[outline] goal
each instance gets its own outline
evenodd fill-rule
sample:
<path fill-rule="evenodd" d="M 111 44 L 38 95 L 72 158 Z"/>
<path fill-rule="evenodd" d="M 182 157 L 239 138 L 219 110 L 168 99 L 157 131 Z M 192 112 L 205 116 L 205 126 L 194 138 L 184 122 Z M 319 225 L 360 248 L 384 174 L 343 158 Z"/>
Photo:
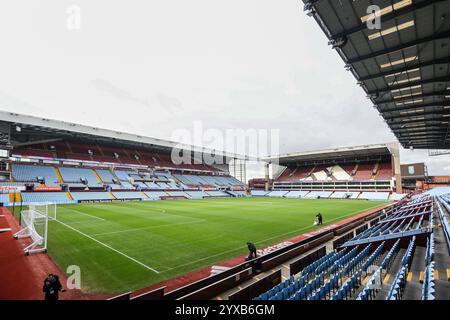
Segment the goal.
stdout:
<path fill-rule="evenodd" d="M 29 209 L 30 211 L 34 211 L 42 215 L 47 216 L 49 220 L 56 220 L 57 216 L 56 217 L 57 212 L 55 203 L 45 202 L 43 203 L 37 203 L 31 204 L 29 205 Z"/>
<path fill-rule="evenodd" d="M 16 239 L 23 238 L 31 238 L 32 243 L 24 248 L 25 255 L 28 255 L 32 253 L 47 252 L 48 226 L 48 220 L 56 220 L 56 204 L 52 203 L 40 203 L 38 204 L 29 205 L 28 209 L 21 212 L 21 221 L 22 229 L 13 235 Z"/>

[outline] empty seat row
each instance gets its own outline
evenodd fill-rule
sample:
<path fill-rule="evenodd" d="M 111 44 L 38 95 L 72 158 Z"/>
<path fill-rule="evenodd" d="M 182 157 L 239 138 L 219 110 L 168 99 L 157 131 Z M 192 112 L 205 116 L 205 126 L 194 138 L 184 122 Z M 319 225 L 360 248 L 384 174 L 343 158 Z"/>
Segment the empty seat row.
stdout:
<path fill-rule="evenodd" d="M 52 202 L 57 203 L 68 203 L 71 201 L 70 200 L 64 192 L 26 192 L 28 193 L 23 193 L 21 194 L 23 202 L 26 203 Z"/>
<path fill-rule="evenodd" d="M 82 168 L 62 167 L 58 167 L 64 182 L 70 182 L 85 183 L 89 186 L 96 187 L 102 186 L 102 184 L 94 173 L 93 169 Z"/>
<path fill-rule="evenodd" d="M 450 255 L 450 225 L 446 215 L 443 210 L 438 201 L 437 203 L 438 211 L 442 226 L 442 227 L 447 244 L 448 249 Z M 440 198 L 441 203 L 442 203 L 447 211 L 448 214 L 450 214 L 450 207 L 444 198 Z"/>
<path fill-rule="evenodd" d="M 110 193 L 108 192 L 71 192 L 71 194 L 74 200 L 80 201 L 87 200 L 112 200 L 114 199 Z"/>
<path fill-rule="evenodd" d="M 55 168 L 51 166 L 27 165 L 16 164 L 12 164 L 11 174 L 15 181 L 30 182 L 36 182 L 39 180 L 43 180 L 46 186 L 55 186 L 59 184 L 58 177 Z"/>
<path fill-rule="evenodd" d="M 422 300 L 435 300 L 435 280 L 434 276 L 435 272 L 435 262 L 433 261 L 426 266 L 424 274 L 424 280 L 422 290 Z"/>
<path fill-rule="evenodd" d="M 125 199 L 142 199 L 140 200 L 148 199 L 148 198 L 144 193 L 140 192 L 123 192 L 113 191 L 113 194 L 115 198 L 124 200 Z"/>
<path fill-rule="evenodd" d="M 413 236 L 403 257 L 401 261 L 401 266 L 394 280 L 386 297 L 386 300 L 398 300 L 402 297 L 406 283 L 406 276 L 408 272 L 412 257 L 415 247 L 415 241 L 417 237 Z"/>

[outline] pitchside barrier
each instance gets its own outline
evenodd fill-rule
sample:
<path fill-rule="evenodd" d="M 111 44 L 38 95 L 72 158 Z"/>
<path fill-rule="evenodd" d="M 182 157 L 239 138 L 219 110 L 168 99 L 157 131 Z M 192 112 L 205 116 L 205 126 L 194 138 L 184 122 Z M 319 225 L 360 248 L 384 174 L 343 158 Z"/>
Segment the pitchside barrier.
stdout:
<path fill-rule="evenodd" d="M 341 246 L 342 244 L 351 239 L 354 238 L 355 234 L 354 231 L 352 231 L 344 235 L 333 241 L 333 250 L 334 250 Z"/>
<path fill-rule="evenodd" d="M 355 231 L 355 236 L 363 232 L 369 228 L 369 223 L 364 224 L 362 227 L 357 228 Z"/>
<path fill-rule="evenodd" d="M 262 262 L 262 271 L 264 272 L 274 268 L 289 260 L 293 259 L 301 254 L 306 252 L 330 240 L 334 237 L 333 232 L 330 232 L 323 235 L 319 233 L 319 237 L 312 240 L 304 244 L 277 255 L 273 257 Z"/>
<path fill-rule="evenodd" d="M 163 300 L 164 298 L 164 293 L 166 286 L 164 286 L 153 290 L 142 293 L 131 297 L 131 300 L 139 300 L 137 301 L 143 300 L 141 301 L 150 300 Z"/>
<path fill-rule="evenodd" d="M 223 292 L 227 291 L 248 280 L 252 278 L 253 276 L 252 268 L 248 268 L 224 279 L 218 281 L 205 287 L 199 289 L 184 296 L 177 299 L 178 300 L 206 300 L 216 296 Z"/>
<path fill-rule="evenodd" d="M 163 294 L 164 288 L 155 289 L 159 294 L 151 294 L 154 290 L 140 294 L 139 296 L 144 296 L 148 293 L 152 298 L 165 300 L 194 299 L 201 297 L 201 299 L 210 299 L 225 291 L 230 289 L 236 285 L 237 275 L 240 281 L 242 276 L 249 279 L 255 275 L 261 273 L 261 266 L 278 265 L 287 260 L 292 259 L 294 251 L 298 254 L 313 249 L 322 243 L 331 239 L 346 226 L 355 222 L 353 221 L 333 230 L 329 229 L 288 246 L 273 251 L 249 261 L 246 261 L 236 266 L 215 275 L 212 275 Z M 357 220 L 363 223 L 367 218 L 372 219 L 382 213 L 381 209 L 366 217 L 362 217 Z M 387 211 L 397 204 L 392 204 L 386 211 Z M 147 296 L 147 300 L 152 299 Z"/>
<path fill-rule="evenodd" d="M 227 298 L 230 300 L 250 300 L 269 290 L 281 282 L 282 279 L 281 274 L 281 269 L 277 270 L 277 271 L 270 274 L 263 278 L 232 294 Z"/>

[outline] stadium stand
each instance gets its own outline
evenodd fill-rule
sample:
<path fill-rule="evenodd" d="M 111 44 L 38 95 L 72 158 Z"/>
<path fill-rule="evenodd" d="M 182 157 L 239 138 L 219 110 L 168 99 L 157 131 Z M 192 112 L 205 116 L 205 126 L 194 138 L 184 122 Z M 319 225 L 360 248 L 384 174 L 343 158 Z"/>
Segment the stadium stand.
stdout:
<path fill-rule="evenodd" d="M 5 179 L 0 182 L 0 186 L 9 187 L 20 187 L 25 196 L 22 200 L 28 203 L 48 201 L 55 201 L 59 203 L 67 201 L 106 201 L 132 199 L 147 200 L 151 199 L 156 200 L 167 199 L 171 197 L 181 197 L 191 199 L 201 199 L 207 197 L 230 197 L 245 196 L 245 184 L 231 176 L 227 171 L 223 171 L 204 164 L 186 165 L 175 165 L 171 163 L 170 155 L 161 151 L 139 150 L 98 143 L 92 141 L 76 142 L 69 139 L 57 140 L 50 143 L 38 143 L 23 147 L 14 148 L 14 161 L 10 167 L 10 179 Z M 10 197 L 5 194 L 3 204 L 9 204 Z M 42 192 L 59 190 L 68 192 L 64 193 Z M 27 192 L 23 191 L 27 184 Z M 161 166 L 167 164 L 167 169 Z"/>
<path fill-rule="evenodd" d="M 186 191 L 185 193 L 192 199 L 204 199 L 202 198 L 206 197 L 206 195 L 203 191 Z"/>
<path fill-rule="evenodd" d="M 283 197 L 289 192 L 287 191 L 272 191 L 265 195 L 267 196 L 270 197 Z"/>
<path fill-rule="evenodd" d="M 223 191 L 217 190 L 219 191 L 211 191 L 209 190 L 204 192 L 210 197 L 230 197 L 230 195 Z"/>
<path fill-rule="evenodd" d="M 188 194 L 182 191 L 166 191 L 167 194 L 172 197 L 175 197 L 188 199 L 191 197 Z"/>
<path fill-rule="evenodd" d="M 387 201 L 390 194 L 389 192 L 362 192 L 359 198 L 362 199 L 377 201 Z"/>
<path fill-rule="evenodd" d="M 162 196 L 163 197 L 167 197 L 169 195 L 165 192 L 161 191 L 144 191 L 144 194 L 148 196 L 150 198 L 156 200 L 160 200 Z"/>
<path fill-rule="evenodd" d="M 300 198 L 305 197 L 306 193 L 307 195 L 309 191 L 290 191 L 284 195 L 287 198 Z"/>
<path fill-rule="evenodd" d="M 12 176 L 16 182 L 37 182 L 42 181 L 44 185 L 51 186 L 57 186 L 59 181 L 54 167 L 49 166 L 29 165 L 13 164 L 11 171 Z"/>
<path fill-rule="evenodd" d="M 336 249 L 309 263 L 299 272 L 291 275 L 288 279 L 255 297 L 254 300 L 347 300 L 351 299 L 362 300 L 394 300 L 407 299 L 410 290 L 416 290 L 417 286 L 409 285 L 407 279 L 412 265 L 423 264 L 419 260 L 414 258 L 414 254 L 419 246 L 423 246 L 425 267 L 422 291 L 419 295 L 425 300 L 434 300 L 437 289 L 434 277 L 435 263 L 433 258 L 435 250 L 433 214 L 433 199 L 429 196 L 424 196 L 408 203 L 395 206 L 390 212 L 383 215 L 379 218 L 368 228 L 355 236 Z M 393 274 L 392 280 L 385 280 L 387 273 Z M 446 201 L 439 197 L 438 202 Z"/>
<path fill-rule="evenodd" d="M 269 188 L 266 194 L 259 192 L 251 194 L 259 196 L 273 196 L 282 195 L 281 191 L 289 191 L 283 197 L 294 198 L 299 197 L 313 199 L 320 198 L 373 200 L 380 201 L 399 201 L 405 197 L 402 191 L 401 178 L 398 167 L 398 149 L 395 144 L 384 144 L 359 147 L 351 147 L 283 155 L 276 158 L 268 158 L 269 161 L 277 161 L 279 168 L 274 174 L 274 181 L 269 181 Z M 254 179 L 248 184 L 259 190 L 265 189 L 266 179 Z"/>
<path fill-rule="evenodd" d="M 72 192 L 70 193 L 73 199 L 77 201 L 87 201 L 92 200 L 90 201 L 97 200 L 112 200 L 115 198 L 108 192 L 92 192 L 88 191 L 86 192 Z"/>
<path fill-rule="evenodd" d="M 112 184 L 113 183 L 118 179 L 114 177 L 110 170 L 104 169 L 95 169 L 96 172 L 104 183 Z"/>
<path fill-rule="evenodd" d="M 147 200 L 148 198 L 144 193 L 140 192 L 129 192 L 113 191 L 113 196 L 117 199 L 127 200 L 130 199 Z"/>
<path fill-rule="evenodd" d="M 80 186 L 80 182 L 90 187 L 102 187 L 102 184 L 94 173 L 92 169 L 82 168 L 60 167 L 58 167 L 64 182 L 69 183 L 77 183 L 76 186 Z"/>
<path fill-rule="evenodd" d="M 354 194 L 350 192 L 341 192 L 337 191 L 330 195 L 330 198 L 337 199 L 341 199 L 352 198 L 350 197 Z"/>
<path fill-rule="evenodd" d="M 368 164 L 358 164 L 357 169 L 354 175 L 353 176 L 353 180 L 368 180 L 372 179 L 374 167 L 375 167 L 376 163 L 370 163 Z"/>
<path fill-rule="evenodd" d="M 266 196 L 268 193 L 268 191 L 258 190 L 251 190 L 251 195 L 254 196 Z"/>
<path fill-rule="evenodd" d="M 0 203 L 8 203 L 10 202 L 10 198 L 9 193 L 0 193 Z"/>
<path fill-rule="evenodd" d="M 23 192 L 21 196 L 24 203 L 28 204 L 31 203 L 41 203 L 46 202 L 61 203 L 59 204 L 66 203 L 70 203 L 70 200 L 64 192 Z"/>
<path fill-rule="evenodd" d="M 315 199 L 322 198 L 328 198 L 333 193 L 329 191 L 312 191 L 310 192 L 303 197 L 306 198 Z"/>

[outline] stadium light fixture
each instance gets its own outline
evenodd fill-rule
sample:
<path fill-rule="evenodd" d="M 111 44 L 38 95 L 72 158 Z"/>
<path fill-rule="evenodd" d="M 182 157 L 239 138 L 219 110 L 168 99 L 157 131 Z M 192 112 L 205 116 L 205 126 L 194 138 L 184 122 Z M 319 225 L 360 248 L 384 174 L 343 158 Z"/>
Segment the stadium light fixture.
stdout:
<path fill-rule="evenodd" d="M 415 81 L 421 80 L 421 77 L 419 76 L 415 77 L 414 77 L 406 79 L 401 80 L 397 80 L 393 82 L 389 82 L 388 84 L 389 86 L 405 83 Z"/>
<path fill-rule="evenodd" d="M 409 20 L 411 21 L 408 21 L 399 25 L 394 26 L 379 32 L 375 32 L 375 33 L 369 35 L 368 38 L 369 40 L 373 40 L 378 38 L 381 37 L 397 32 L 407 28 L 411 27 L 415 25 L 414 20 Z"/>
<path fill-rule="evenodd" d="M 313 4 L 311 3 L 306 3 L 304 6 L 304 12 L 306 12 L 306 14 L 310 17 L 311 17 L 317 12 L 314 9 Z"/>
<path fill-rule="evenodd" d="M 22 130 L 20 126 L 16 126 L 16 130 L 17 132 L 21 132 Z"/>
<path fill-rule="evenodd" d="M 338 48 L 342 48 L 347 43 L 348 39 L 344 36 L 345 37 L 341 37 L 334 39 L 330 40 L 327 44 L 332 46 L 332 49 Z"/>
<path fill-rule="evenodd" d="M 383 64 L 380 65 L 380 68 L 385 68 L 390 67 L 401 64 L 413 61 L 417 59 L 419 57 L 415 56 L 409 56 L 411 57 L 404 58 L 390 62 Z"/>
<path fill-rule="evenodd" d="M 402 98 L 415 96 L 423 94 L 422 93 L 422 91 L 420 91 L 418 92 L 411 93 L 395 96 L 393 96 L 394 99 L 398 99 Z"/>
<path fill-rule="evenodd" d="M 408 73 L 412 73 L 418 71 L 420 71 L 420 68 L 416 68 L 412 69 L 400 72 L 396 72 L 385 76 L 385 78 L 395 77 L 401 75 L 407 74 Z M 398 84 L 398 81 L 397 82 Z"/>

